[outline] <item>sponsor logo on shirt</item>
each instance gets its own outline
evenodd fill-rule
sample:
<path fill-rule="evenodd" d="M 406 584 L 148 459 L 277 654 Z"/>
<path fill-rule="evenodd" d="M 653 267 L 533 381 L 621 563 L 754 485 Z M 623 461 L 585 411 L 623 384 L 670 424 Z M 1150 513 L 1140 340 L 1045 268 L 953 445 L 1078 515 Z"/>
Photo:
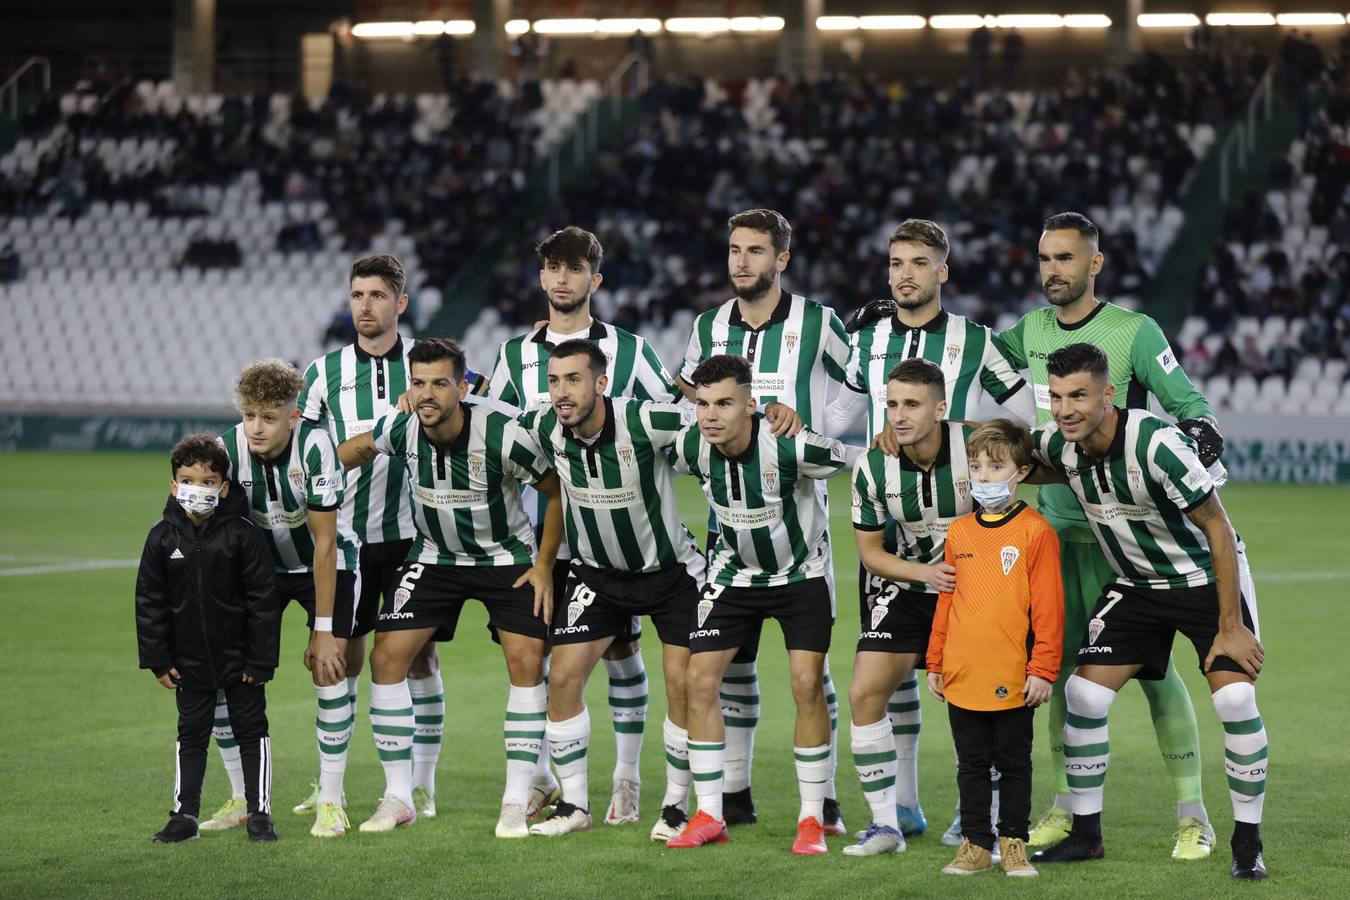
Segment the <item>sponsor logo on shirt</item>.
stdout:
<path fill-rule="evenodd" d="M 1088 519 L 1102 525 L 1109 526 L 1123 519 L 1130 521 L 1147 521 L 1156 518 L 1155 510 L 1143 506 L 1119 503 L 1096 504 L 1083 500 L 1082 506 Z"/>
<path fill-rule="evenodd" d="M 338 480 L 336 476 L 332 475 L 321 475 L 313 478 L 312 483 L 313 490 L 317 492 L 326 490 L 332 488 L 334 489 L 338 487 Z"/>
<path fill-rule="evenodd" d="M 783 376 L 771 373 L 757 374 L 752 377 L 752 393 L 757 397 L 769 395 L 775 396 L 785 393 L 787 389 L 787 379 Z"/>
<path fill-rule="evenodd" d="M 1038 384 L 1034 384 L 1034 398 L 1035 404 L 1039 409 L 1051 410 L 1050 392 L 1048 385 Z"/>
<path fill-rule="evenodd" d="M 263 528 L 274 530 L 279 528 L 292 529 L 305 525 L 307 521 L 307 512 L 303 507 L 296 510 L 268 510 L 264 511 L 255 509 L 250 510 L 250 517 L 254 523 Z"/>
<path fill-rule="evenodd" d="M 939 540 L 945 540 L 952 518 L 940 518 L 932 521 L 899 521 L 902 530 L 916 538 L 929 537 Z"/>
<path fill-rule="evenodd" d="M 594 487 L 590 488 L 574 486 L 566 481 L 562 481 L 565 492 L 570 501 L 579 506 L 600 509 L 611 509 L 624 508 L 640 502 L 640 495 L 637 487 L 626 487 L 610 488 Z"/>
<path fill-rule="evenodd" d="M 1006 699 L 1009 693 L 1008 689 L 1004 685 L 1000 685 L 995 688 L 995 696 L 999 699 Z"/>
<path fill-rule="evenodd" d="M 899 358 L 903 358 L 905 354 L 903 350 L 898 351 L 884 352 L 874 352 L 869 355 L 870 361 L 886 360 Z"/>
<path fill-rule="evenodd" d="M 426 506 L 438 508 L 453 508 L 471 506 L 481 506 L 487 503 L 488 495 L 487 491 L 443 489 L 431 488 L 418 484 L 413 486 L 413 493 L 416 500 Z"/>
<path fill-rule="evenodd" d="M 1156 358 L 1159 365 L 1163 370 L 1164 374 L 1169 374 L 1177 368 L 1178 363 L 1170 346 L 1158 354 Z"/>
<path fill-rule="evenodd" d="M 712 504 L 720 523 L 724 526 L 730 526 L 736 528 L 752 528 L 768 526 L 782 518 L 782 504 L 775 504 L 761 508 L 753 509 L 726 507 L 719 504 Z"/>

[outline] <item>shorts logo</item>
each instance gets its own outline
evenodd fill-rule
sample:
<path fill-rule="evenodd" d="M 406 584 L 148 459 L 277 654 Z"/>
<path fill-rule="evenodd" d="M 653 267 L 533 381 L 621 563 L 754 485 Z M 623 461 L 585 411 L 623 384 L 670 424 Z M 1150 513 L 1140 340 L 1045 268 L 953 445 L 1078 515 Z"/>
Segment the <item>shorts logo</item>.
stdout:
<path fill-rule="evenodd" d="M 572 599 L 568 605 L 568 629 L 573 628 L 585 610 L 594 600 L 596 596 L 595 592 L 583 584 L 578 584 L 572 594 Z"/>
<path fill-rule="evenodd" d="M 945 352 L 946 362 L 949 366 L 955 363 L 961 352 L 961 346 L 957 344 L 948 344 L 945 348 Z"/>
<path fill-rule="evenodd" d="M 709 599 L 702 599 L 698 602 L 697 609 L 697 625 L 698 629 L 703 629 L 707 619 L 714 606 L 714 602 Z"/>
<path fill-rule="evenodd" d="M 1017 561 L 1020 555 L 1020 551 L 1015 546 L 1006 546 L 1001 549 L 1001 553 L 1000 557 L 1002 570 L 1004 575 L 1008 575 Z"/>
<path fill-rule="evenodd" d="M 471 476 L 476 478 L 482 476 L 485 466 L 485 461 L 483 457 L 475 455 L 470 455 L 468 459 L 468 463 Z"/>
<path fill-rule="evenodd" d="M 871 622 L 871 631 L 875 632 L 882 621 L 888 613 L 888 606 L 878 603 L 872 607 L 870 612 Z"/>
<path fill-rule="evenodd" d="M 568 627 L 574 626 L 585 609 L 585 604 L 574 600 L 569 602 L 567 615 L 568 619 Z"/>
<path fill-rule="evenodd" d="M 999 699 L 1006 699 L 1009 693 L 1007 687 L 1000 685 L 994 690 L 995 696 Z"/>
<path fill-rule="evenodd" d="M 779 470 L 773 466 L 767 466 L 762 471 L 762 479 L 765 486 L 769 491 L 775 490 L 777 485 Z"/>
<path fill-rule="evenodd" d="M 394 592 L 393 601 L 393 612 L 398 614 L 411 597 L 411 592 L 407 589 L 400 587 Z"/>
<path fill-rule="evenodd" d="M 784 333 L 784 343 L 786 351 L 789 353 L 793 352 L 799 337 L 799 333 L 794 331 L 788 331 Z"/>
<path fill-rule="evenodd" d="M 1104 620 L 1095 616 L 1090 620 L 1087 630 L 1089 645 L 1095 645 L 1105 626 Z"/>
<path fill-rule="evenodd" d="M 635 451 L 632 444 L 622 444 L 617 447 L 617 452 L 622 465 L 626 467 L 630 467 L 634 465 L 635 457 Z"/>

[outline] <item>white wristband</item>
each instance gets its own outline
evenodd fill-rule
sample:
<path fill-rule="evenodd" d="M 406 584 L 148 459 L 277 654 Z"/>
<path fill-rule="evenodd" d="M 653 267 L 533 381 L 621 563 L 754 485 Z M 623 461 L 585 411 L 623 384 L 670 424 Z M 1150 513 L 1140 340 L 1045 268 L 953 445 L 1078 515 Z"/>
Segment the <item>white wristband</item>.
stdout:
<path fill-rule="evenodd" d="M 326 617 L 316 617 L 313 629 L 316 632 L 332 633 L 333 629 L 333 618 L 330 616 Z"/>

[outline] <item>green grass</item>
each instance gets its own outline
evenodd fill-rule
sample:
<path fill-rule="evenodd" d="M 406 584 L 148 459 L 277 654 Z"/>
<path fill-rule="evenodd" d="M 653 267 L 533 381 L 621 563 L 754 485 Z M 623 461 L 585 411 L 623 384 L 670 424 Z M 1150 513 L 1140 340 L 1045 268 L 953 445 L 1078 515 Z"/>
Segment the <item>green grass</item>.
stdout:
<path fill-rule="evenodd" d="M 653 697 L 643 761 L 643 824 L 548 841 L 499 842 L 492 835 L 502 782 L 501 720 L 507 690 L 499 651 L 487 638 L 481 606 L 468 607 L 458 641 L 442 647 L 448 729 L 439 770 L 441 817 L 395 834 L 316 841 L 288 808 L 305 795 L 316 769 L 313 693 L 300 661 L 305 638 L 302 616 L 287 615 L 279 675 L 268 691 L 275 760 L 274 794 L 280 843 L 253 847 L 240 830 L 178 846 L 153 847 L 148 836 L 164 822 L 172 785 L 174 703 L 148 673 L 136 670 L 131 567 L 12 576 L 3 571 L 80 559 L 134 559 L 164 502 L 168 473 L 163 455 L 0 455 L 0 678 L 0 896 L 429 896 L 580 897 L 937 896 L 1214 896 L 1237 889 L 1227 875 L 1231 814 L 1222 767 L 1222 737 L 1188 644 L 1177 643 L 1177 657 L 1197 705 L 1205 764 L 1205 795 L 1221 844 L 1208 862 L 1183 865 L 1169 861 L 1174 806 L 1140 691 L 1127 687 L 1112 710 L 1112 762 L 1105 817 L 1108 857 L 1101 863 L 1044 871 L 1033 883 L 1013 884 L 994 874 L 955 883 L 936 874 L 952 853 L 936 841 L 954 806 L 955 786 L 949 733 L 943 709 L 926 696 L 920 757 L 922 798 L 935 833 L 913 840 L 906 855 L 877 860 L 844 858 L 837 838 L 826 858 L 796 859 L 789 852 L 797 803 L 790 751 L 792 708 L 776 626 L 768 626 L 762 648 L 763 717 L 757 745 L 755 788 L 761 824 L 735 830 L 729 846 L 677 853 L 646 840 L 664 780 L 659 730 L 664 704 L 654 630 L 644 639 Z M 1265 833 L 1271 882 L 1251 889 L 1269 896 L 1343 896 L 1345 775 L 1350 739 L 1350 701 L 1331 663 L 1345 651 L 1350 550 L 1344 523 L 1350 489 L 1239 485 L 1224 490 L 1225 502 L 1246 541 L 1257 577 L 1267 660 L 1259 697 L 1273 748 Z M 857 628 L 854 553 L 842 494 L 833 505 L 840 590 L 832 663 L 841 698 L 846 698 Z M 346 783 L 354 822 L 369 816 L 383 785 L 365 714 L 370 695 L 365 681 Z M 590 683 L 592 808 L 605 809 L 613 756 L 602 671 Z M 844 708 L 839 791 L 848 825 L 864 827 L 867 810 L 851 766 Z M 1050 783 L 1041 714 L 1037 731 L 1036 812 L 1049 800 Z M 211 753 L 203 809 L 208 814 L 228 791 L 215 750 Z M 686 479 L 679 497 L 688 522 L 700 525 L 699 497 Z"/>

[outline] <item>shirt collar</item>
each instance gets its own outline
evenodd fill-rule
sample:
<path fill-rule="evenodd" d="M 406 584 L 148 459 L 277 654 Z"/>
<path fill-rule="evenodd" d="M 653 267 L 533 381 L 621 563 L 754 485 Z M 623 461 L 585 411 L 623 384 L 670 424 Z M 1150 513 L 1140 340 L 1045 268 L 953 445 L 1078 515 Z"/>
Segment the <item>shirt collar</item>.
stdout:
<path fill-rule="evenodd" d="M 899 463 L 902 469 L 922 474 L 928 474 L 950 464 L 950 432 L 949 423 L 945 421 L 940 423 L 941 435 L 941 441 L 939 450 L 930 468 L 924 469 L 912 461 L 902 448 L 899 455 Z"/>
<path fill-rule="evenodd" d="M 464 401 L 460 401 L 460 408 L 463 415 L 463 421 L 460 429 L 454 440 L 448 447 L 443 447 L 430 439 L 423 427 L 421 436 L 434 448 L 439 449 L 446 454 L 462 454 L 467 452 L 469 444 L 471 416 L 471 405 Z"/>
<path fill-rule="evenodd" d="M 353 344 L 358 361 L 365 362 L 369 362 L 374 359 L 379 358 L 391 361 L 401 359 L 403 355 L 403 348 L 401 336 L 397 336 L 395 342 L 387 352 L 381 355 L 377 356 L 371 354 L 362 348 L 359 342 Z"/>
<path fill-rule="evenodd" d="M 598 435 L 591 441 L 587 441 L 576 435 L 570 427 L 562 425 L 562 431 L 564 438 L 576 441 L 584 445 L 592 446 L 604 443 L 614 443 L 616 436 L 615 416 L 612 399 L 606 395 L 603 399 L 605 414 L 605 421 Z"/>
<path fill-rule="evenodd" d="M 607 331 L 605 325 L 597 319 L 592 318 L 590 328 L 585 339 L 594 342 L 598 342 L 607 336 Z M 550 327 L 546 324 L 531 335 L 529 341 L 541 344 L 552 350 L 555 346 L 546 338 Z"/>
<path fill-rule="evenodd" d="M 937 333 L 946 327 L 948 316 L 946 309 L 941 309 L 934 317 L 922 325 L 916 327 L 920 330 L 930 333 Z M 906 326 L 901 322 L 897 314 L 892 317 L 892 327 L 895 332 L 902 332 L 911 330 L 911 326 Z"/>
<path fill-rule="evenodd" d="M 751 461 L 757 453 L 760 424 L 763 414 L 757 413 L 752 417 L 751 434 L 750 441 L 745 451 L 734 457 L 724 455 L 719 448 L 714 447 L 713 450 L 729 462 L 743 465 Z"/>
<path fill-rule="evenodd" d="M 1116 407 L 1117 419 L 1115 433 L 1104 457 L 1099 459 L 1086 452 L 1079 443 L 1075 445 L 1079 457 L 1089 463 L 1094 464 L 1112 459 L 1120 458 L 1124 455 L 1125 437 L 1127 428 L 1128 410 L 1124 408 Z"/>
<path fill-rule="evenodd" d="M 775 324 L 784 323 L 790 315 L 794 299 L 793 295 L 786 291 L 782 291 L 778 302 L 769 319 L 756 329 L 746 324 L 740 313 L 739 302 L 736 298 L 731 301 L 732 307 L 728 324 L 752 332 L 765 330 Z"/>

